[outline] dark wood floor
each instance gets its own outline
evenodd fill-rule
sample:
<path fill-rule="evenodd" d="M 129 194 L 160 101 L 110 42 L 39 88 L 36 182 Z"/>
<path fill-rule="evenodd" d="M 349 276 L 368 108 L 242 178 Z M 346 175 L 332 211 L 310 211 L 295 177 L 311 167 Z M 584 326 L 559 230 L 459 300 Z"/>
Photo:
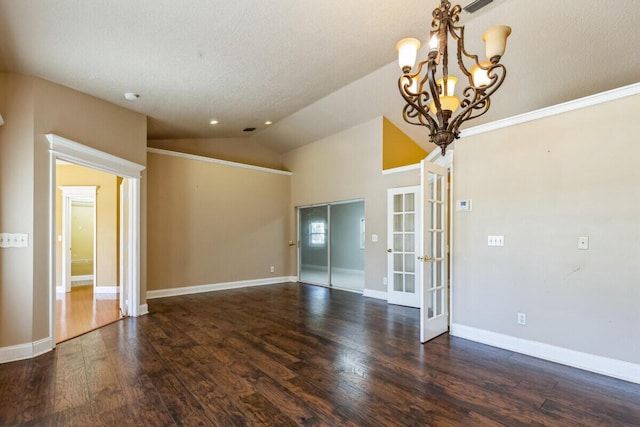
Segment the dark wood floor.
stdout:
<path fill-rule="evenodd" d="M 59 345 L 55 351 L 34 359 L 0 365 L 0 425 L 268 425 L 377 426 L 448 425 L 453 426 L 518 425 L 640 425 L 640 385 L 623 382 L 444 335 L 423 346 L 418 341 L 418 311 L 345 292 L 298 284 L 286 284 L 153 300 L 149 302 L 151 314 L 140 318 L 128 318 Z"/>

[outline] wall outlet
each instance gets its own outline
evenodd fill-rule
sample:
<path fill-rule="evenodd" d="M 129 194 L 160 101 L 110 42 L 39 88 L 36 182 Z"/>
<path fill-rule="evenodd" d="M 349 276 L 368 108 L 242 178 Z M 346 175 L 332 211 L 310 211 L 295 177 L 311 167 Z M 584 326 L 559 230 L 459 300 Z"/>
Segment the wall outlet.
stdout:
<path fill-rule="evenodd" d="M 383 277 L 383 285 L 386 285 L 384 286 L 388 285 L 388 281 L 387 277 Z"/>
<path fill-rule="evenodd" d="M 526 325 L 526 314 L 524 313 L 517 313 L 517 323 L 521 325 Z"/>
<path fill-rule="evenodd" d="M 275 272 L 275 267 L 273 266 L 270 267 L 270 272 L 273 273 Z"/>

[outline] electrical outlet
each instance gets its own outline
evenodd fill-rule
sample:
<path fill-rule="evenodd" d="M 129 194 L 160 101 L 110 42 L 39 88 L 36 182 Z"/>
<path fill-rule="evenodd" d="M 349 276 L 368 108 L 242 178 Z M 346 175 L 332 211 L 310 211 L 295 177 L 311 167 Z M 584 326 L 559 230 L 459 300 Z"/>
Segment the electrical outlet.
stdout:
<path fill-rule="evenodd" d="M 517 313 L 517 323 L 521 325 L 526 325 L 526 314 L 524 313 Z"/>
<path fill-rule="evenodd" d="M 275 272 L 275 267 L 273 266 L 270 267 L 270 272 L 273 273 Z"/>

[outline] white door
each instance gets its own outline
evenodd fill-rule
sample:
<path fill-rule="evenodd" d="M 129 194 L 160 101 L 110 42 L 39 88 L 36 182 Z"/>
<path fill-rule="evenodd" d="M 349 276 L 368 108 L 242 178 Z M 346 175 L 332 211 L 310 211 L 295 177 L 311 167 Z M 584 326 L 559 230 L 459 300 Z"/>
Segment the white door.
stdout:
<path fill-rule="evenodd" d="M 421 342 L 425 342 L 448 331 L 448 260 L 447 241 L 448 175 L 447 168 L 422 160 L 422 184 L 424 205 L 422 222 L 424 229 L 422 240 L 423 254 L 418 257 L 419 269 L 423 272 L 420 276 L 423 280 L 420 287 L 423 291 L 420 306 L 421 334 Z"/>
<path fill-rule="evenodd" d="M 129 288 L 128 279 L 128 272 L 129 266 L 128 261 L 129 257 L 128 250 L 129 245 L 128 238 L 128 206 L 129 196 L 127 190 L 128 179 L 123 179 L 120 185 L 120 192 L 119 233 L 120 237 L 119 254 L 119 293 L 120 301 L 119 305 L 122 316 L 128 316 L 128 292 Z"/>
<path fill-rule="evenodd" d="M 420 238 L 420 222 L 422 215 L 421 186 L 388 189 L 388 226 L 387 245 L 388 279 L 388 303 L 419 308 L 420 304 L 420 289 L 419 285 L 421 272 L 418 266 L 417 258 L 421 253 Z"/>

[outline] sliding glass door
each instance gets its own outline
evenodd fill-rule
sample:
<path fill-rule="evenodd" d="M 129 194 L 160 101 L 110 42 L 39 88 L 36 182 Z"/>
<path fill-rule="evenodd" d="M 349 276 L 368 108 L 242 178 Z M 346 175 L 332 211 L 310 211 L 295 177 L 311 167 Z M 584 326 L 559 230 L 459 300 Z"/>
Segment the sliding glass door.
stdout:
<path fill-rule="evenodd" d="M 350 201 L 299 208 L 299 278 L 301 282 L 361 292 L 364 288 L 364 254 L 365 238 L 364 201 Z"/>

